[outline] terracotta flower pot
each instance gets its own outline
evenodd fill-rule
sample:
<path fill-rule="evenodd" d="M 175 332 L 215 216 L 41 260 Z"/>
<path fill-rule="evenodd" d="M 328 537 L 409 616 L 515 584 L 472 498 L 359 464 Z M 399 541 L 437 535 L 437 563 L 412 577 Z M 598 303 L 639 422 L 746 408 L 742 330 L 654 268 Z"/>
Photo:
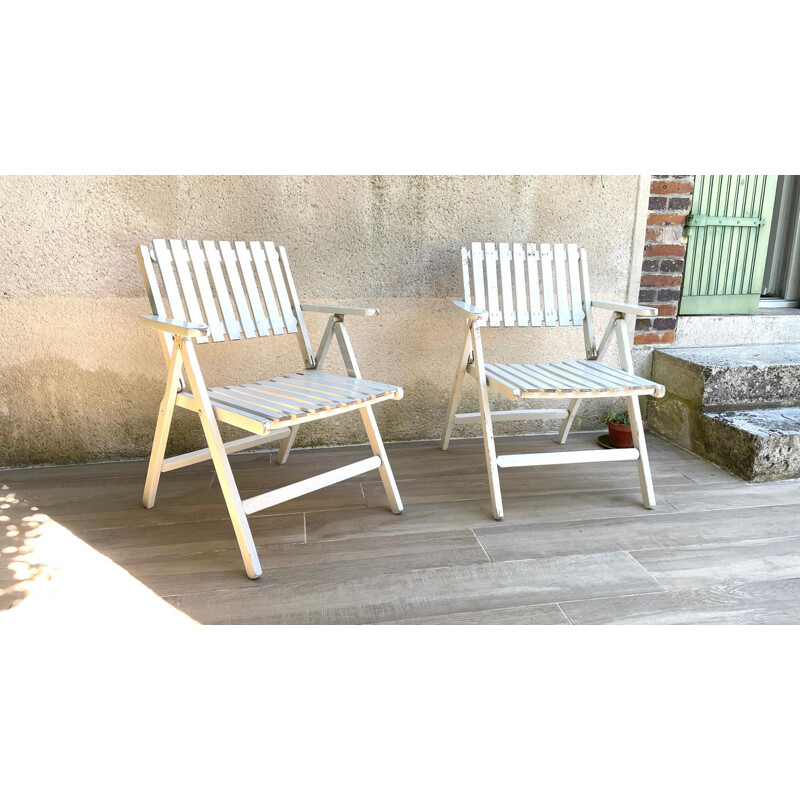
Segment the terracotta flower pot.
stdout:
<path fill-rule="evenodd" d="M 633 447 L 631 428 L 630 424 L 622 424 L 609 421 L 607 424 L 610 446 L 617 448 L 629 448 Z"/>

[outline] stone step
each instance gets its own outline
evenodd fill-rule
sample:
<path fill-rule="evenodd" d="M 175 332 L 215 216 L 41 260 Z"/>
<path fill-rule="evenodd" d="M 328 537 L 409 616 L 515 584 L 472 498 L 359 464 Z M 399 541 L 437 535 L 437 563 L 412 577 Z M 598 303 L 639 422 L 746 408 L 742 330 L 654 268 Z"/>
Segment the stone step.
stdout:
<path fill-rule="evenodd" d="M 741 408 L 766 408 L 795 405 L 800 397 L 800 343 L 716 347 L 668 348 L 654 350 L 652 380 L 664 384 L 668 394 L 699 410 L 708 411 Z"/>
<path fill-rule="evenodd" d="M 800 406 L 765 409 L 731 410 L 704 413 L 700 415 L 692 449 L 698 454 L 747 481 L 760 482 L 800 478 Z M 797 494 L 800 498 L 800 484 Z"/>

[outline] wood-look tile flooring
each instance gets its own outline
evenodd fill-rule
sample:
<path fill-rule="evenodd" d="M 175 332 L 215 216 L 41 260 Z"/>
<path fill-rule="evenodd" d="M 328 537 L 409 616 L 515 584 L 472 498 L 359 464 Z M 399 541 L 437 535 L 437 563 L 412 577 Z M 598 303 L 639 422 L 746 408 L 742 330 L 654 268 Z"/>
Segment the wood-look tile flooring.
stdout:
<path fill-rule="evenodd" d="M 395 443 L 387 447 L 405 508 L 401 517 L 390 514 L 377 473 L 368 473 L 249 517 L 264 572 L 258 581 L 247 580 L 216 477 L 208 462 L 163 475 L 156 508 L 146 511 L 140 503 L 146 463 L 130 462 L 1 471 L 0 481 L 22 507 L 48 516 L 193 620 L 208 624 L 295 624 L 426 623 L 443 624 L 800 623 L 800 481 L 750 485 L 655 436 L 648 435 L 658 508 L 643 509 L 635 466 L 628 462 L 511 469 L 500 472 L 506 513 L 503 522 L 491 520 L 483 448 L 480 439 L 455 440 L 446 454 L 433 442 Z M 294 451 L 286 465 L 278 466 L 269 452 L 234 455 L 231 462 L 244 498 L 366 456 L 365 446 Z M 11 554 L 0 555 L 0 612 L 25 602 L 25 580 L 13 584 Z M 499 437 L 499 453 L 534 452 L 555 447 L 551 436 Z M 595 447 L 597 434 L 572 434 L 567 448 Z"/>

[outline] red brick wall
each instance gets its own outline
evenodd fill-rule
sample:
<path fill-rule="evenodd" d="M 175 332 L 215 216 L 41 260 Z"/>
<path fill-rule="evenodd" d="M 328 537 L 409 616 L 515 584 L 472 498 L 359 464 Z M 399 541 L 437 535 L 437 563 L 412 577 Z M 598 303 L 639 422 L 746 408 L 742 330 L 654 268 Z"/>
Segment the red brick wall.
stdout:
<path fill-rule="evenodd" d="M 658 307 L 657 317 L 637 320 L 634 344 L 669 344 L 674 341 L 685 260 L 685 244 L 681 241 L 685 218 L 689 213 L 694 183 L 694 175 L 652 175 L 646 234 L 646 240 L 638 303 Z"/>

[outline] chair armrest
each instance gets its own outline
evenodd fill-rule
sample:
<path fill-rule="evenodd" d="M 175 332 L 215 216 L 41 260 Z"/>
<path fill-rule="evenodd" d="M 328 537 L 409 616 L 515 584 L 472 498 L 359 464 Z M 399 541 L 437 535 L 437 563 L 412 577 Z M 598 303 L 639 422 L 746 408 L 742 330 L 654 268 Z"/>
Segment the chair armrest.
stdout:
<path fill-rule="evenodd" d="M 624 314 L 635 314 L 636 316 L 651 317 L 656 316 L 658 309 L 654 307 L 644 306 L 611 301 L 592 299 L 591 305 L 598 308 L 618 312 Z"/>
<path fill-rule="evenodd" d="M 188 338 L 206 336 L 209 331 L 209 326 L 201 323 L 194 323 L 157 316 L 149 315 L 140 315 L 140 320 L 144 325 L 155 328 L 161 331 Z"/>
<path fill-rule="evenodd" d="M 453 300 L 453 303 L 459 311 L 461 313 L 470 319 L 475 320 L 487 321 L 489 316 L 488 311 L 481 309 L 462 301 Z"/>
<path fill-rule="evenodd" d="M 322 313 L 335 315 L 370 316 L 378 316 L 380 311 L 376 308 L 360 307 L 349 307 L 330 305 L 301 304 L 300 307 L 303 312 Z"/>

